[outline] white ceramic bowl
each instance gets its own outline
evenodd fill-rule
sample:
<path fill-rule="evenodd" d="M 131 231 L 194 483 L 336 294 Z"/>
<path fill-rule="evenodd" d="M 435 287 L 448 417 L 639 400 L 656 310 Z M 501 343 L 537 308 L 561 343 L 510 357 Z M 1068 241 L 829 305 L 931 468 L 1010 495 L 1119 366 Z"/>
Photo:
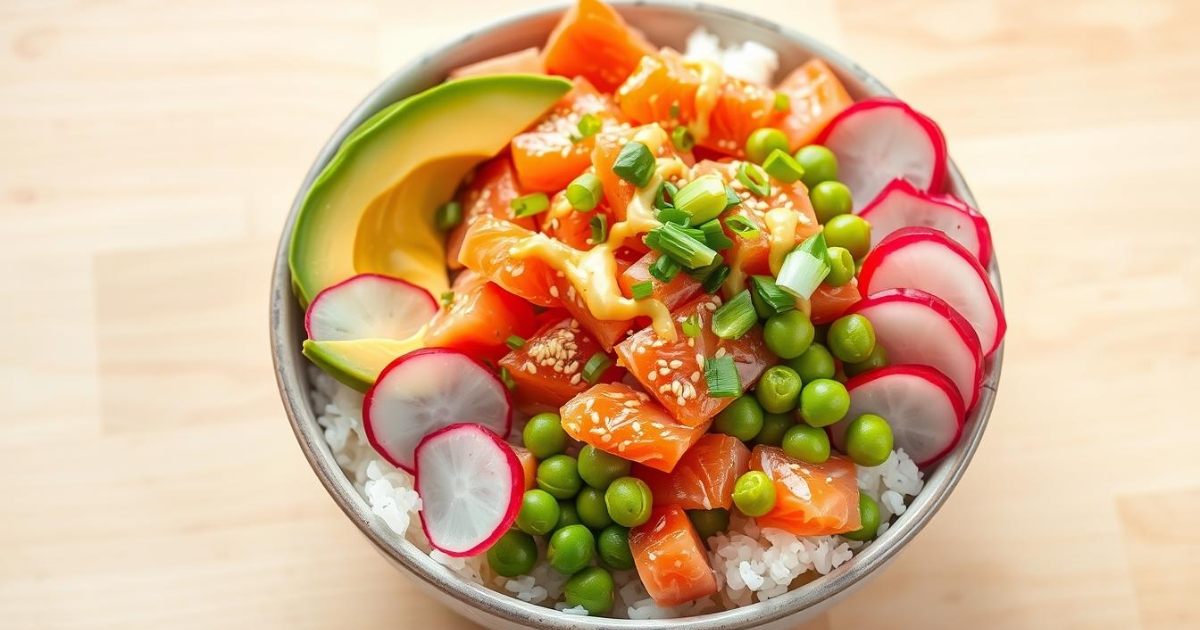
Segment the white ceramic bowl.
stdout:
<path fill-rule="evenodd" d="M 963 439 L 948 456 L 928 472 L 924 489 L 906 512 L 881 536 L 833 572 L 775 599 L 728 611 L 681 619 L 645 621 L 569 616 L 515 599 L 457 577 L 378 520 L 335 462 L 312 408 L 306 360 L 301 353 L 303 311 L 292 295 L 287 255 L 296 216 L 308 188 L 352 129 L 389 104 L 442 82 L 451 68 L 542 43 L 565 8 L 560 6 L 516 15 L 470 32 L 428 53 L 394 73 L 353 110 L 322 149 L 301 186 L 284 227 L 276 260 L 270 302 L 272 352 L 282 399 L 297 440 L 323 485 L 349 518 L 391 563 L 414 578 L 432 597 L 486 628 L 576 630 L 671 628 L 677 630 L 784 630 L 815 616 L 880 570 L 919 532 L 949 496 L 967 466 L 981 438 L 994 402 L 1001 369 L 1002 348 L 986 363 L 984 389 L 965 427 Z M 791 31 L 771 21 L 731 10 L 690 2 L 648 1 L 617 5 L 621 14 L 655 43 L 682 49 L 687 34 L 701 25 L 728 42 L 757 41 L 779 52 L 782 74 L 814 55 L 824 59 L 837 73 L 855 99 L 893 94 L 859 65 L 806 35 Z M 950 191 L 975 206 L 973 198 L 959 171 L 951 164 Z M 1000 285 L 999 270 L 994 257 L 989 270 L 997 289 Z"/>

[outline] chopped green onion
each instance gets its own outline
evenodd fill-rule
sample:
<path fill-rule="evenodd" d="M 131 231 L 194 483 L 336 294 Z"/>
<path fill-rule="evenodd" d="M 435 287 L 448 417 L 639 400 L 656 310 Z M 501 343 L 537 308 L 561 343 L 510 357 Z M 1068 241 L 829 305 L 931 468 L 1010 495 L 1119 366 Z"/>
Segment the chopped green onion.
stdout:
<path fill-rule="evenodd" d="M 659 221 L 663 223 L 673 223 L 685 227 L 689 226 L 691 220 L 691 216 L 679 209 L 669 207 L 659 211 L 656 216 Z"/>
<path fill-rule="evenodd" d="M 678 103 L 673 103 L 669 109 L 670 118 L 674 119 L 678 119 L 680 114 L 680 109 Z"/>
<path fill-rule="evenodd" d="M 741 215 L 728 216 L 724 221 L 726 226 L 741 238 L 754 238 L 758 236 L 760 232 L 758 228 L 753 221 L 746 217 Z"/>
<path fill-rule="evenodd" d="M 499 372 L 499 378 L 509 391 L 514 391 L 517 387 L 516 383 L 507 369 L 507 368 L 502 367 Z"/>
<path fill-rule="evenodd" d="M 718 251 L 726 249 L 732 246 L 733 242 L 725 233 L 719 219 L 713 219 L 699 226 L 704 233 L 704 240 L 707 246 Z"/>
<path fill-rule="evenodd" d="M 682 152 L 690 151 L 694 148 L 696 143 L 694 138 L 689 129 L 685 126 L 678 126 L 672 132 L 672 141 L 675 148 Z"/>
<path fill-rule="evenodd" d="M 633 299 L 638 300 L 648 298 L 653 295 L 654 286 L 652 281 L 646 280 L 633 284 L 630 288 L 631 294 Z"/>
<path fill-rule="evenodd" d="M 443 231 L 447 231 L 457 226 L 462 222 L 463 216 L 463 209 L 461 204 L 457 201 L 450 201 L 437 208 L 435 216 L 435 222 L 438 229 Z"/>
<path fill-rule="evenodd" d="M 672 281 L 681 269 L 679 263 L 669 256 L 665 255 L 661 255 L 649 266 L 648 270 L 652 277 L 664 283 L 668 283 Z"/>
<path fill-rule="evenodd" d="M 607 356 L 602 352 L 596 352 L 587 362 L 584 367 L 582 373 L 583 378 L 589 382 L 594 384 L 607 369 L 611 366 L 611 362 Z"/>
<path fill-rule="evenodd" d="M 639 188 L 645 187 L 653 177 L 656 161 L 654 156 L 644 144 L 636 141 L 629 141 L 622 148 L 612 168 L 613 172 L 619 177 L 633 184 Z"/>
<path fill-rule="evenodd" d="M 675 195 L 678 191 L 678 187 L 669 182 L 664 182 L 657 191 L 654 204 L 656 209 L 660 210 L 674 207 L 674 199 Z"/>
<path fill-rule="evenodd" d="M 549 209 L 549 200 L 546 194 L 538 192 L 520 197 L 513 200 L 510 205 L 516 217 L 521 218 L 536 215 Z"/>
<path fill-rule="evenodd" d="M 573 180 L 566 189 L 565 196 L 573 208 L 578 211 L 590 211 L 598 205 L 602 196 L 602 184 L 598 176 L 593 173 L 584 173 Z"/>
<path fill-rule="evenodd" d="M 786 184 L 793 184 L 804 176 L 804 169 L 792 155 L 780 149 L 775 149 L 764 162 L 763 168 L 772 178 Z"/>
<path fill-rule="evenodd" d="M 738 194 L 731 187 L 727 186 L 725 187 L 726 203 L 725 209 L 727 210 L 741 204 L 742 200 Z"/>
<path fill-rule="evenodd" d="M 776 282 L 778 287 L 797 297 L 808 299 L 829 273 L 831 269 L 826 242 L 822 231 L 805 240 L 801 245 L 786 256 Z"/>
<path fill-rule="evenodd" d="M 512 350 L 517 350 L 521 348 L 525 345 L 525 339 L 519 336 L 515 335 L 510 335 L 506 340 L 506 345 Z"/>
<path fill-rule="evenodd" d="M 593 136 L 601 130 L 603 126 L 603 122 L 597 115 L 590 113 L 586 113 L 581 118 L 577 126 L 579 133 L 579 141 Z"/>
<path fill-rule="evenodd" d="M 731 355 L 725 355 L 720 357 L 714 357 L 706 359 L 704 373 L 710 396 L 720 398 L 730 398 L 740 396 L 742 392 L 740 378 Z"/>
<path fill-rule="evenodd" d="M 795 298 L 778 287 L 773 276 L 756 275 L 751 277 L 751 283 L 756 301 L 761 303 L 768 312 L 767 315 L 778 314 L 795 309 Z"/>
<path fill-rule="evenodd" d="M 701 224 L 717 217 L 726 209 L 725 184 L 718 175 L 712 174 L 700 176 L 677 191 L 672 201 L 675 207 L 691 215 L 693 224 Z"/>
<path fill-rule="evenodd" d="M 441 293 L 440 297 L 440 301 L 443 307 L 448 308 L 452 305 L 455 299 L 455 292 L 447 290 Z"/>
<path fill-rule="evenodd" d="M 729 275 L 731 271 L 730 265 L 725 264 L 721 264 L 712 271 L 702 282 L 702 287 L 705 293 L 712 295 L 718 291 Z"/>
<path fill-rule="evenodd" d="M 607 215 L 601 213 L 592 217 L 590 222 L 591 232 L 591 237 L 593 244 L 597 244 L 604 243 L 607 239 L 608 232 Z"/>
<path fill-rule="evenodd" d="M 699 336 L 701 332 L 700 324 L 698 315 L 693 314 L 684 320 L 681 324 L 681 329 L 684 335 L 690 338 L 694 338 Z"/>
<path fill-rule="evenodd" d="M 774 106 L 774 110 L 778 112 L 788 111 L 790 108 L 790 98 L 786 93 L 776 92 L 775 95 Z"/>
<path fill-rule="evenodd" d="M 647 235 L 647 244 L 655 243 L 652 247 L 674 259 L 683 266 L 689 269 L 696 269 L 710 264 L 717 255 L 716 251 L 710 248 L 702 241 L 703 231 L 680 227 L 673 223 L 666 223 L 653 229 Z M 650 238 L 655 234 L 657 238 Z"/>
<path fill-rule="evenodd" d="M 757 323 L 758 319 L 749 290 L 744 290 L 715 310 L 712 317 L 712 330 L 719 338 L 736 340 L 741 338 Z"/>
<path fill-rule="evenodd" d="M 741 162 L 737 169 L 736 177 L 742 184 L 758 197 L 764 197 L 770 195 L 771 191 L 771 187 L 766 173 L 758 166 L 749 162 Z"/>

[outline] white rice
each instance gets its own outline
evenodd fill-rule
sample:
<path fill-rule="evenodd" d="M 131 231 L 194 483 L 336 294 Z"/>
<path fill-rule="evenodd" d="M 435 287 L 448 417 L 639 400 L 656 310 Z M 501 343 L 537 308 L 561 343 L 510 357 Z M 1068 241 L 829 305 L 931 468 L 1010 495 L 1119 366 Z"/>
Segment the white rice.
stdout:
<path fill-rule="evenodd" d="M 409 474 L 390 465 L 376 454 L 363 435 L 361 417 L 362 395 L 338 383 L 316 367 L 309 366 L 315 388 L 312 394 L 314 408 L 322 411 L 317 418 L 335 458 L 382 523 L 430 554 L 431 558 L 459 576 L 530 603 L 556 608 L 566 614 L 587 615 L 582 607 L 569 607 L 561 600 L 566 578 L 543 561 L 538 563 L 530 574 L 516 579 L 495 575 L 487 565 L 485 554 L 464 558 L 453 558 L 430 548 L 419 524 L 420 501 Z M 800 576 L 813 572 L 824 575 L 851 558 L 856 550 L 866 544 L 836 536 L 799 537 L 775 528 L 758 528 L 754 520 L 733 515 L 729 531 L 709 538 L 709 557 L 720 587 L 716 595 L 671 608 L 656 607 L 635 571 L 615 572 L 616 600 L 612 616 L 634 619 L 661 619 L 696 615 L 765 600 L 785 594 Z M 860 490 L 878 501 L 883 522 L 878 532 L 885 532 L 891 518 L 906 511 L 906 499 L 919 493 L 923 485 L 922 473 L 903 451 L 896 451 L 881 467 L 858 468 L 857 479 Z M 513 431 L 518 440 L 521 431 Z"/>
<path fill-rule="evenodd" d="M 713 61 L 719 64 L 726 73 L 749 82 L 761 85 L 770 85 L 779 66 L 779 58 L 775 51 L 756 42 L 751 41 L 722 47 L 719 38 L 702 27 L 691 33 L 687 40 L 684 56 L 689 59 Z"/>

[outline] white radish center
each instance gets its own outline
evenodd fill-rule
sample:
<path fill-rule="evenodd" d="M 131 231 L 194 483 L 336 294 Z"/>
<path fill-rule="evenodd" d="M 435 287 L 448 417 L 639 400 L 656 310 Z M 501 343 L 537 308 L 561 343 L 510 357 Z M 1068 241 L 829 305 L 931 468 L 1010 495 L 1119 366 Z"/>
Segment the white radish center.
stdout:
<path fill-rule="evenodd" d="M 959 422 L 954 405 L 944 391 L 937 385 L 918 375 L 897 373 L 885 376 L 855 388 L 851 393 L 851 403 L 846 419 L 834 425 L 831 430 L 834 443 L 844 450 L 846 427 L 852 419 L 867 413 L 878 415 L 887 420 L 894 434 L 894 448 L 903 450 L 918 464 L 924 463 L 939 455 L 953 444 L 959 433 Z"/>
<path fill-rule="evenodd" d="M 912 243 L 890 252 L 874 271 L 867 290 L 872 293 L 892 288 L 912 288 L 922 290 L 941 298 L 962 315 L 975 330 L 985 354 L 995 345 L 998 323 L 988 291 L 988 280 L 980 275 L 968 261 L 935 240 Z"/>
<path fill-rule="evenodd" d="M 851 190 L 855 206 L 862 209 L 877 196 L 889 182 L 898 177 L 905 177 L 919 190 L 928 190 L 931 186 L 937 158 L 934 145 L 924 127 L 915 119 L 915 115 L 898 106 L 881 106 L 847 117 L 831 134 L 827 142 L 838 158 L 841 181 Z"/>
<path fill-rule="evenodd" d="M 444 551 L 462 553 L 470 551 L 492 536 L 507 514 L 513 491 L 513 476 L 504 449 L 482 430 L 451 430 L 433 437 L 422 446 L 418 453 L 418 491 L 422 499 L 422 512 L 427 534 L 435 545 Z"/>
<path fill-rule="evenodd" d="M 872 248 L 878 245 L 881 240 L 892 232 L 907 227 L 926 227 L 942 231 L 949 237 L 961 244 L 978 259 L 980 255 L 980 247 L 979 236 L 972 218 L 959 208 L 914 196 L 903 191 L 893 191 L 878 203 L 870 213 L 862 216 L 871 223 Z"/>
<path fill-rule="evenodd" d="M 963 338 L 950 321 L 930 307 L 922 303 L 891 300 L 859 310 L 874 326 L 878 343 L 882 344 L 891 364 L 914 364 L 931 366 L 952 380 L 968 407 L 974 400 L 978 386 L 977 377 L 979 368 L 977 358 L 979 350 L 967 344 L 978 344 L 975 340 Z"/>
<path fill-rule="evenodd" d="M 311 336 L 314 340 L 331 341 L 375 338 L 404 339 L 412 335 L 430 320 L 436 312 L 436 307 L 424 291 L 405 283 L 374 276 L 360 276 L 319 296 L 314 304 L 309 324 Z"/>

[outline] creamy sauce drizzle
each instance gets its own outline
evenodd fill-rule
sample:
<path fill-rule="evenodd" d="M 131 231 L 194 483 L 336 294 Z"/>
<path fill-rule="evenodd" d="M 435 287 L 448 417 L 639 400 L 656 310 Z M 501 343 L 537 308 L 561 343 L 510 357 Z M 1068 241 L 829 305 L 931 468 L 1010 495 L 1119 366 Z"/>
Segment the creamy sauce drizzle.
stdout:
<path fill-rule="evenodd" d="M 795 235 L 798 223 L 799 213 L 793 209 L 782 207 L 777 207 L 769 210 L 765 213 L 764 220 L 768 234 L 769 244 L 769 267 L 772 274 L 777 276 L 786 256 L 796 245 L 796 239 Z"/>
<path fill-rule="evenodd" d="M 695 119 L 687 126 L 698 143 L 704 141 L 710 133 L 710 118 L 717 104 L 723 79 L 723 72 L 720 66 L 714 62 L 703 60 L 694 62 L 700 78 L 701 83 L 696 93 L 695 100 Z"/>
<path fill-rule="evenodd" d="M 661 301 L 651 298 L 635 300 L 624 297 L 617 281 L 618 272 L 614 251 L 630 238 L 662 225 L 655 217 L 654 201 L 658 188 L 666 178 L 687 174 L 687 167 L 678 158 L 659 158 L 651 180 L 644 189 L 639 190 L 626 209 L 626 219 L 610 227 L 607 240 L 587 251 L 577 250 L 543 234 L 536 234 L 524 239 L 511 249 L 513 257 L 536 257 L 563 274 L 572 284 L 593 316 L 602 320 L 625 320 L 642 316 L 649 317 L 657 335 L 667 341 L 676 341 L 676 330 L 669 311 Z M 665 131 L 655 125 L 638 131 L 632 139 L 645 145 L 653 153 L 658 153 L 668 139 Z"/>

